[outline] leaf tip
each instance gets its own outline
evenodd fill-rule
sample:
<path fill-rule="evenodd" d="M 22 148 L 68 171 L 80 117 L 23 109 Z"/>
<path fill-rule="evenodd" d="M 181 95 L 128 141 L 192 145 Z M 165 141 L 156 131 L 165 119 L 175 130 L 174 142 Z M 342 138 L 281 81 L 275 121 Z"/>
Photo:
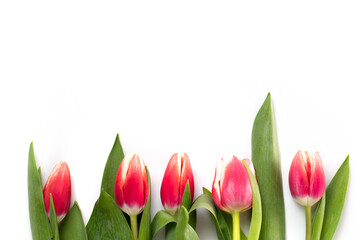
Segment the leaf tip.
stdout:
<path fill-rule="evenodd" d="M 266 100 L 265 98 L 265 103 L 267 103 L 271 108 L 272 104 L 271 94 L 270 91 L 267 95 Z"/>
<path fill-rule="evenodd" d="M 29 152 L 34 152 L 33 141 L 31 141 L 29 149 Z"/>

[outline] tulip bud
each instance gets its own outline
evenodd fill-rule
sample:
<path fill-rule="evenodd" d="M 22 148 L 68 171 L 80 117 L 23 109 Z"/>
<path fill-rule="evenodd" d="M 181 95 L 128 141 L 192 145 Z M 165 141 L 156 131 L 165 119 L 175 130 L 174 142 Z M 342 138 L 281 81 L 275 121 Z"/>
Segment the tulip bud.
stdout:
<path fill-rule="evenodd" d="M 122 211 L 126 212 L 128 215 L 132 216 L 137 215 L 142 212 L 146 204 L 148 197 L 148 181 L 147 174 L 143 158 L 138 154 L 130 154 L 125 156 L 120 165 L 116 176 L 115 183 L 114 193 L 116 202 Z"/>
<path fill-rule="evenodd" d="M 222 158 L 218 163 L 216 168 L 215 175 L 212 188 L 212 193 L 213 199 L 216 205 L 222 210 L 229 213 L 242 212 L 246 211 L 252 207 L 252 190 L 250 178 L 246 168 L 244 162 L 250 167 L 251 161 L 248 159 L 240 160 L 234 156 L 232 158 L 226 159 Z"/>
<path fill-rule="evenodd" d="M 43 192 L 45 208 L 48 215 L 50 210 L 50 194 L 52 195 L 54 203 L 55 210 L 57 217 L 57 221 L 60 222 L 64 218 L 68 211 L 70 206 L 71 198 L 71 181 L 70 172 L 68 166 L 65 162 L 59 162 L 53 169 L 44 187 Z"/>
<path fill-rule="evenodd" d="M 161 197 L 162 203 L 167 212 L 175 216 L 180 206 L 187 181 L 189 181 L 191 200 L 192 202 L 194 195 L 194 181 L 193 174 L 188 155 L 185 153 L 176 153 L 172 155 L 172 156 L 167 165 L 162 182 L 161 187 Z"/>
<path fill-rule="evenodd" d="M 292 162 L 289 173 L 289 185 L 292 196 L 297 202 L 303 206 L 311 206 L 321 199 L 325 189 L 325 177 L 321 159 L 318 152 L 310 153 L 307 151 L 298 151 L 295 156 Z"/>

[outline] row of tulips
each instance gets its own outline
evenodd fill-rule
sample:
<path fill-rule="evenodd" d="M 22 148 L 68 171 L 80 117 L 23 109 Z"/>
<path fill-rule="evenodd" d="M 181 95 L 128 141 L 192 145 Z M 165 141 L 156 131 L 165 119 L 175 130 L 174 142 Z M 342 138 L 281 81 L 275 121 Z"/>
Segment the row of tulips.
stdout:
<path fill-rule="evenodd" d="M 266 193 L 261 191 L 262 169 L 254 167 L 249 159 L 241 160 L 235 156 L 221 159 L 217 164 L 211 192 L 204 188 L 204 193 L 194 201 L 194 179 L 189 157 L 186 153 L 175 153 L 168 162 L 163 178 L 160 191 L 162 203 L 166 211 L 160 210 L 151 221 L 150 210 L 151 189 L 149 172 L 142 157 L 137 152 L 124 156 L 118 135 L 105 167 L 101 193 L 86 228 L 83 222 L 80 209 L 77 203 L 69 211 L 71 198 L 71 180 L 69 168 L 65 162 L 61 162 L 54 167 L 42 190 L 41 169 L 36 167 L 33 145 L 31 144 L 29 156 L 29 169 L 28 174 L 30 219 L 33 239 L 153 239 L 161 228 L 166 227 L 166 239 L 198 239 L 196 232 L 196 208 L 204 208 L 208 210 L 216 228 L 218 238 L 238 240 L 242 239 L 271 239 L 270 234 L 282 236 L 281 231 L 261 234 L 267 205 L 264 205 Z M 338 223 L 345 198 L 349 172 L 348 167 L 348 157 L 328 187 L 327 193 L 329 200 L 325 200 L 325 177 L 322 163 L 319 153 L 310 153 L 306 151 L 298 151 L 294 157 L 289 172 L 289 181 L 290 191 L 294 199 L 305 208 L 306 216 L 306 240 L 315 239 L 331 239 Z M 240 214 L 252 208 L 252 217 L 248 237 L 240 230 Z M 312 218 L 311 214 L 311 207 L 317 203 L 322 198 Z M 339 181 L 346 185 L 339 186 L 340 192 L 333 188 Z M 279 236 L 275 239 L 285 239 Z M 39 189 L 42 193 L 40 198 Z"/>

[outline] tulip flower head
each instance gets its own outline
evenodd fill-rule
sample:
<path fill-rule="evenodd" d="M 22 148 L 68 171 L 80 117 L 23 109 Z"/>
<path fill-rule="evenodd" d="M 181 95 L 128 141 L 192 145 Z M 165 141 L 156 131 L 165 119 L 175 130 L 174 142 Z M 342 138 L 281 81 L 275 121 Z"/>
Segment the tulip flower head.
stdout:
<path fill-rule="evenodd" d="M 129 215 L 132 216 L 137 215 L 142 212 L 146 204 L 148 197 L 148 181 L 147 174 L 143 158 L 138 154 L 130 154 L 125 156 L 120 165 L 116 176 L 114 193 L 116 202 L 121 209 Z"/>
<path fill-rule="evenodd" d="M 244 212 L 252 207 L 252 190 L 250 178 L 246 168 L 244 162 L 250 167 L 251 161 L 248 159 L 240 160 L 234 156 L 231 158 L 222 159 L 218 163 L 215 171 L 215 175 L 212 188 L 212 193 L 213 199 L 216 205 L 222 210 L 229 213 L 240 212 Z"/>
<path fill-rule="evenodd" d="M 167 165 L 162 182 L 161 187 L 161 197 L 162 203 L 167 212 L 175 216 L 180 206 L 187 181 L 189 181 L 190 193 L 192 202 L 194 195 L 194 181 L 193 174 L 188 155 L 185 153 L 176 153 L 172 155 L 172 156 Z"/>
<path fill-rule="evenodd" d="M 70 171 L 67 164 L 64 162 L 59 162 L 53 169 L 51 173 L 48 178 L 43 190 L 43 195 L 44 199 L 45 209 L 49 217 L 50 207 L 50 194 L 52 195 L 56 214 L 57 216 L 57 221 L 60 222 L 64 218 L 68 211 L 70 206 L 71 198 L 71 182 Z"/>
<path fill-rule="evenodd" d="M 295 156 L 292 162 L 289 173 L 289 185 L 292 196 L 297 202 L 303 206 L 311 206 L 321 199 L 323 195 L 325 188 L 325 177 L 321 159 L 318 152 L 310 153 L 307 151 L 298 151 Z"/>

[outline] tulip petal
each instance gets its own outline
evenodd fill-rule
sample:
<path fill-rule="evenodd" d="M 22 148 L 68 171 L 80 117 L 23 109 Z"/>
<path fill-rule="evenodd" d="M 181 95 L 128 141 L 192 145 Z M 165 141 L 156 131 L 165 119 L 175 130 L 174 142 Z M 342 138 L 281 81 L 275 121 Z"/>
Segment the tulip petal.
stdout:
<path fill-rule="evenodd" d="M 223 178 L 224 180 L 224 175 L 225 171 L 222 169 L 226 166 L 225 165 L 223 157 L 217 164 L 215 171 L 215 175 L 214 180 L 212 186 L 212 196 L 213 200 L 218 207 L 223 211 L 230 212 L 230 210 L 225 208 L 225 206 L 223 206 L 221 199 L 222 180 Z"/>
<path fill-rule="evenodd" d="M 235 157 L 233 157 L 231 161 L 226 165 L 224 172 L 224 177 L 222 186 L 221 199 L 222 206 L 224 206 L 232 212 L 241 212 L 251 208 L 252 204 L 252 191 L 249 176 L 246 169 L 244 165 L 240 160 Z"/>
<path fill-rule="evenodd" d="M 173 215 L 175 215 L 176 212 L 180 204 L 179 202 L 180 186 L 181 163 L 181 157 L 176 152 L 170 159 L 166 168 L 162 182 L 161 189 L 161 197 L 162 203 L 164 207 L 167 211 Z"/>
<path fill-rule="evenodd" d="M 318 152 L 316 152 L 310 157 L 312 160 L 312 164 L 311 175 L 310 184 L 309 195 L 311 198 L 319 200 L 322 196 L 325 190 L 325 177 L 322 162 L 320 156 Z"/>
<path fill-rule="evenodd" d="M 307 156 L 305 152 L 303 151 L 298 151 L 293 160 L 290 168 L 289 175 L 289 184 L 291 193 L 293 197 L 294 198 L 298 201 L 303 201 L 303 199 L 309 196 L 309 189 L 310 184 L 308 176 L 307 167 Z"/>
<path fill-rule="evenodd" d="M 49 214 L 50 202 L 50 194 L 52 194 L 56 211 L 57 216 L 62 219 L 65 216 L 69 209 L 71 200 L 71 182 L 70 171 L 68 165 L 64 162 L 59 162 L 54 168 L 51 173 L 44 187 L 43 193 L 44 197 L 45 209 Z"/>
<path fill-rule="evenodd" d="M 137 154 L 128 154 L 124 159 L 120 165 L 116 178 L 115 183 L 115 199 L 121 209 L 129 215 L 136 215 L 140 213 L 143 209 L 146 203 L 148 196 L 148 184 L 146 172 L 145 165 L 141 157 Z"/>
<path fill-rule="evenodd" d="M 128 207 L 136 206 L 140 208 L 144 205 L 144 190 L 143 181 L 141 177 L 142 173 L 140 165 L 140 160 L 135 156 L 134 155 L 134 159 L 131 161 L 127 171 L 126 176 L 125 182 L 123 186 L 124 197 L 125 202 L 130 206 Z"/>
<path fill-rule="evenodd" d="M 172 215 L 176 215 L 179 209 L 187 182 L 189 182 L 190 198 L 190 203 L 192 202 L 194 194 L 194 181 L 193 174 L 188 155 L 185 153 L 174 153 L 168 163 L 165 171 L 161 186 L 160 194 L 162 203 L 165 209 Z"/>
<path fill-rule="evenodd" d="M 289 185 L 291 193 L 294 199 L 300 204 L 304 206 L 311 206 L 317 202 L 322 196 L 324 192 L 325 188 L 325 178 L 321 160 L 320 156 L 318 152 L 310 153 L 306 151 L 298 151 L 293 160 L 290 168 L 289 175 Z"/>

